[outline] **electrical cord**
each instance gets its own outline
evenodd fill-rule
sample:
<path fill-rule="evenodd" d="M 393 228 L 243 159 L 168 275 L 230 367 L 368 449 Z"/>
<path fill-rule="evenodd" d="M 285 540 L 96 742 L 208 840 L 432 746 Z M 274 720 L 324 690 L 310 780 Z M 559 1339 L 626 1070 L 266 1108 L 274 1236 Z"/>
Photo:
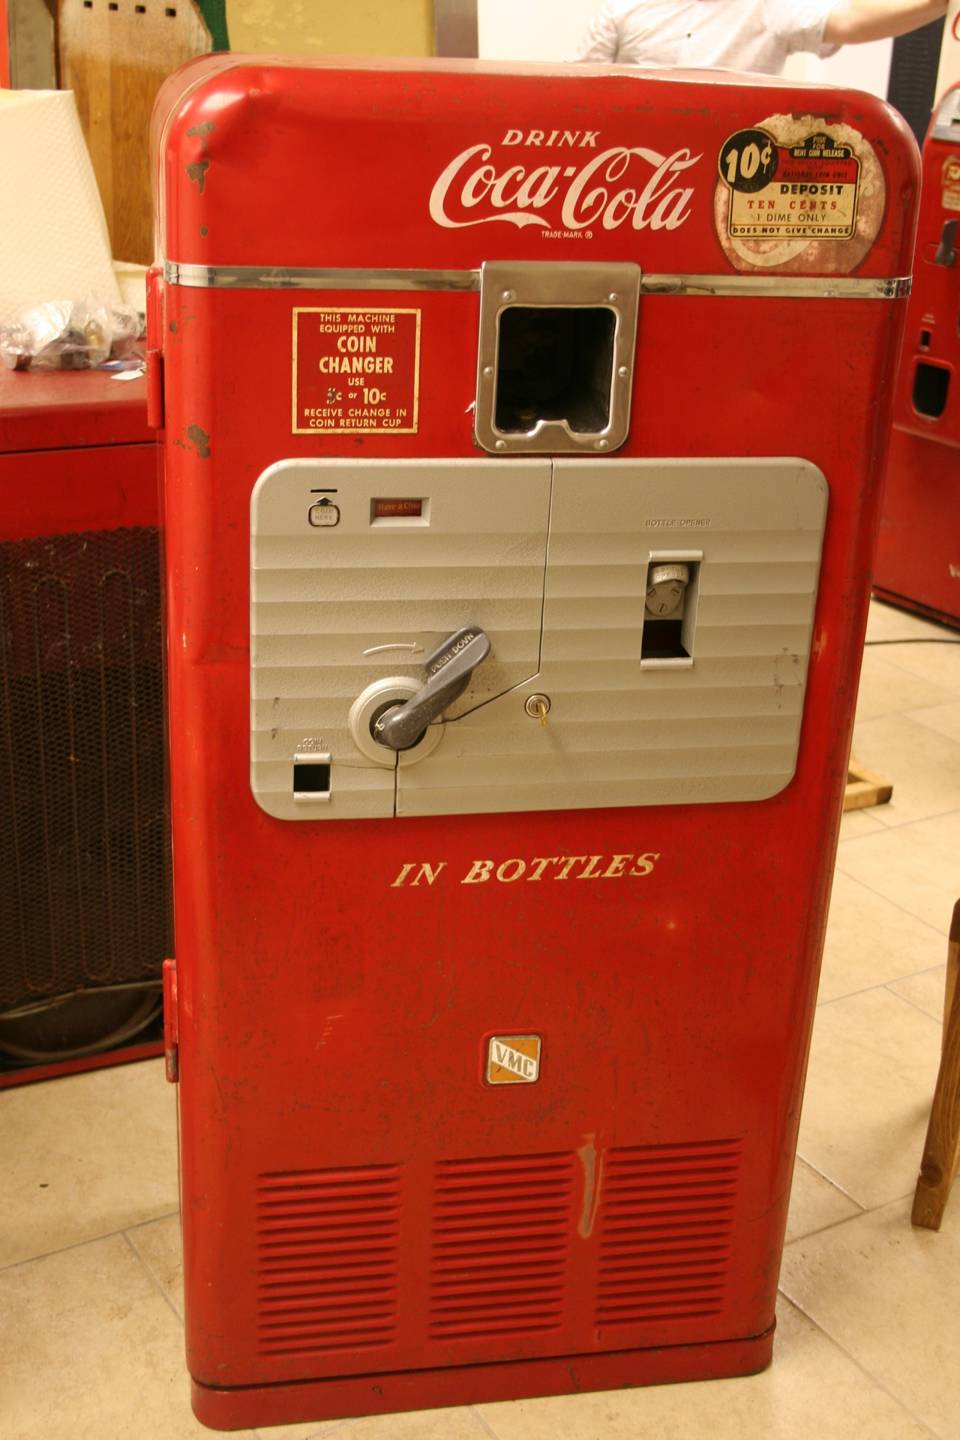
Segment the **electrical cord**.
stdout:
<path fill-rule="evenodd" d="M 886 639 L 868 640 L 864 642 L 864 648 L 869 646 L 915 644 L 931 644 L 960 645 L 960 639 L 951 639 L 936 637 L 923 638 Z"/>
<path fill-rule="evenodd" d="M 81 1059 L 108 1050 L 117 1049 L 134 1038 L 158 1019 L 162 1011 L 162 1001 L 159 981 L 147 981 L 120 983 L 91 990 L 80 990 L 0 1013 L 0 1022 L 14 1020 L 58 1008 L 81 996 L 97 995 L 106 991 L 119 992 L 145 992 L 139 1004 L 123 1023 L 110 1032 L 84 1045 L 66 1049 L 43 1050 L 23 1044 L 0 1033 L 0 1055 L 6 1055 L 11 1061 L 30 1064 L 44 1064 Z"/>
<path fill-rule="evenodd" d="M 16 1019 L 33 1014 L 40 1013 L 68 1003 L 82 996 L 86 997 L 92 993 L 99 995 L 107 993 L 141 990 L 160 992 L 161 982 L 155 979 L 137 981 L 122 982 L 106 985 L 93 985 L 87 988 L 80 988 L 51 997 L 47 997 L 15 1008 L 0 1012 L 0 1022 Z"/>

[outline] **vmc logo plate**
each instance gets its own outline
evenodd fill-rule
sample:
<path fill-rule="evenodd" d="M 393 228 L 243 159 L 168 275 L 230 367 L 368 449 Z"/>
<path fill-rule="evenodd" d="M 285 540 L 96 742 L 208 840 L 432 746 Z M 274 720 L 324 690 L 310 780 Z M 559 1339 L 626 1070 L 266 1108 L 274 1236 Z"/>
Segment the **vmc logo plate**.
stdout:
<path fill-rule="evenodd" d="M 541 1045 L 541 1036 L 532 1034 L 493 1036 L 488 1040 L 486 1079 L 489 1084 L 535 1083 L 539 1076 Z"/>

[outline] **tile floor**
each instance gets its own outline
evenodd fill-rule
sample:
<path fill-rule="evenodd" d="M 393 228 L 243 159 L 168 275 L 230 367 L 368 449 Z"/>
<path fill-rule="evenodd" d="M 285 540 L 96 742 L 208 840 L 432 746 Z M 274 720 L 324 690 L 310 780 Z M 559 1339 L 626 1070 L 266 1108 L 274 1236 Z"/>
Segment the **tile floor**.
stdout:
<path fill-rule="evenodd" d="M 862 764 L 894 781 L 893 803 L 844 817 L 783 1271 L 777 1349 L 771 1370 L 749 1379 L 492 1405 L 269 1431 L 278 1440 L 337 1434 L 347 1440 L 577 1440 L 726 1440 L 730 1437 L 902 1440 L 960 1437 L 960 1181 L 940 1234 L 911 1229 L 909 1210 L 937 1064 L 947 926 L 960 886 L 960 646 L 889 646 L 867 650 L 854 747 Z M 183 1440 L 206 1433 L 190 1414 L 184 1364 L 173 1095 L 155 1061 L 0 1093 L 0 1435 L 9 1440 Z M 946 633 L 897 611 L 874 604 L 869 639 Z"/>

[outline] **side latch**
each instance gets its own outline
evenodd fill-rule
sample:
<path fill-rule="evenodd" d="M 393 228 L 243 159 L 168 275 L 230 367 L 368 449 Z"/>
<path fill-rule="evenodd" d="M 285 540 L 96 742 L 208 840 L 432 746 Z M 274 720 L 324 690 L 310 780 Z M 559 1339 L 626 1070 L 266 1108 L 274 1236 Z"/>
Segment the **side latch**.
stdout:
<path fill-rule="evenodd" d="M 164 1054 L 166 1079 L 173 1084 L 179 1080 L 179 1023 L 176 960 L 171 958 L 163 961 L 162 974 L 164 1029 Z"/>

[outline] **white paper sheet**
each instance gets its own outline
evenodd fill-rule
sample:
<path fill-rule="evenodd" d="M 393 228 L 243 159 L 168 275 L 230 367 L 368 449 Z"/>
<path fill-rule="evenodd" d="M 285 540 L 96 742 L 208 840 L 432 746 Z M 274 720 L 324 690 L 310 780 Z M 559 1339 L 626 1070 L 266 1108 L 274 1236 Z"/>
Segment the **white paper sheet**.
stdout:
<path fill-rule="evenodd" d="M 80 299 L 91 293 L 112 304 L 121 298 L 112 265 L 108 230 L 91 163 L 71 91 L 0 91 L 0 322 L 20 308 L 58 299 Z"/>

